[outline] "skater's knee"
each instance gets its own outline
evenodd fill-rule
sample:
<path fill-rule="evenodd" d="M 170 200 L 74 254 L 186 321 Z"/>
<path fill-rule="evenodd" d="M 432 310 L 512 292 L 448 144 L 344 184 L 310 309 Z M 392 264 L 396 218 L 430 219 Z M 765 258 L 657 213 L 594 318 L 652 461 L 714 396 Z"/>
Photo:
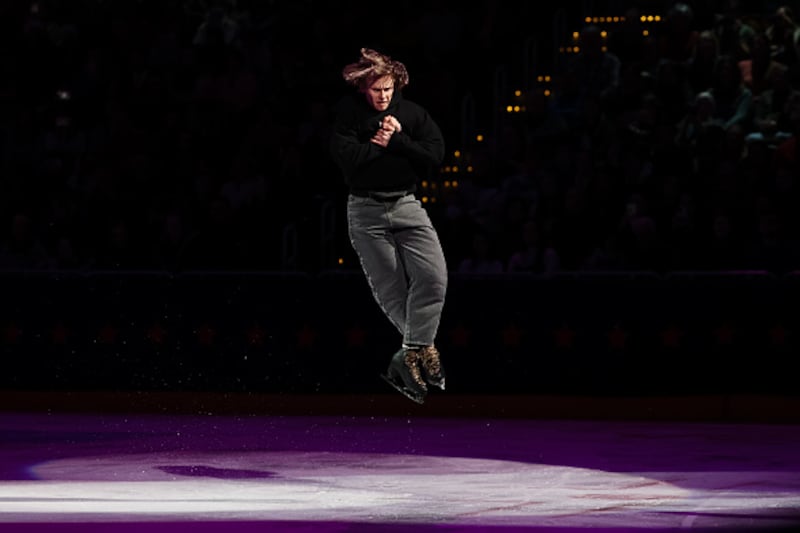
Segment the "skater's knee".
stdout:
<path fill-rule="evenodd" d="M 447 287 L 447 282 L 439 278 L 432 277 L 425 280 L 423 286 L 425 293 L 436 299 L 443 299 L 445 295 Z"/>

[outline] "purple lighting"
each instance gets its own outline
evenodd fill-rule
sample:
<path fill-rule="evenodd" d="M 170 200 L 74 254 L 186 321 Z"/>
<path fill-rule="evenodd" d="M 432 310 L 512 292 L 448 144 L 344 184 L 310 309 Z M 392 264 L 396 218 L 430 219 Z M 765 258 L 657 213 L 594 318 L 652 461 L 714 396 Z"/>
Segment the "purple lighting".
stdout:
<path fill-rule="evenodd" d="M 0 531 L 78 531 L 68 527 L 80 524 L 84 531 L 135 531 L 174 530 L 191 524 L 228 531 L 283 530 L 304 531 L 401 531 L 412 526 L 415 530 L 568 531 L 660 531 L 687 529 L 707 531 L 762 530 L 800 524 L 800 427 L 785 425 L 766 425 L 629 422 L 330 416 L 0 415 L 4 452 L 0 461 Z"/>

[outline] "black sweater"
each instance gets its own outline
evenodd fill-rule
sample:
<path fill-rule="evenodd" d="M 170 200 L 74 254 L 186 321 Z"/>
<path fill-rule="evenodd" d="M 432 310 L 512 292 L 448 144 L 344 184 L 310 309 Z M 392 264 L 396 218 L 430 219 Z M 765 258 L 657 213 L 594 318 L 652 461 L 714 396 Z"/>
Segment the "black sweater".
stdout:
<path fill-rule="evenodd" d="M 440 165 L 444 156 L 444 140 L 440 129 L 426 110 L 417 104 L 403 98 L 400 92 L 396 92 L 387 110 L 380 112 L 371 107 L 362 93 L 348 95 L 339 104 L 330 145 L 331 156 L 343 173 L 345 182 L 352 191 L 387 191 L 414 190 L 418 180 L 430 177 L 432 170 Z M 393 134 L 387 148 L 375 144 L 369 141 L 378 129 L 380 120 L 386 115 L 393 115 L 400 123 L 402 131 Z"/>

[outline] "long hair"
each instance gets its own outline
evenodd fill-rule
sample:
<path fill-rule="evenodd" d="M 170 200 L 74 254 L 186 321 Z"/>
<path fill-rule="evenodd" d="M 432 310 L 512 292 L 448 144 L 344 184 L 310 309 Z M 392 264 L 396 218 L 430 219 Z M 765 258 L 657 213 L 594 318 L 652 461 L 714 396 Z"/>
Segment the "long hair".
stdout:
<path fill-rule="evenodd" d="M 373 80 L 388 75 L 392 77 L 395 83 L 395 90 L 400 90 L 409 84 L 409 75 L 404 64 L 374 50 L 367 48 L 360 48 L 361 57 L 357 62 L 346 65 L 341 72 L 345 81 L 363 91 Z"/>

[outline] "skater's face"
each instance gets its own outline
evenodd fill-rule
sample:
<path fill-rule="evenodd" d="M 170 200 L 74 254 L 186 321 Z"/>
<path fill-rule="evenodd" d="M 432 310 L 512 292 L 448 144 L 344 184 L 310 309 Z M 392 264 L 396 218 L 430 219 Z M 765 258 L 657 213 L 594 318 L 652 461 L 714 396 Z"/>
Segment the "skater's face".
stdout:
<path fill-rule="evenodd" d="M 365 93 L 368 102 L 376 111 L 385 111 L 388 107 L 394 94 L 394 80 L 391 76 L 387 75 L 376 79 L 367 85 Z"/>

